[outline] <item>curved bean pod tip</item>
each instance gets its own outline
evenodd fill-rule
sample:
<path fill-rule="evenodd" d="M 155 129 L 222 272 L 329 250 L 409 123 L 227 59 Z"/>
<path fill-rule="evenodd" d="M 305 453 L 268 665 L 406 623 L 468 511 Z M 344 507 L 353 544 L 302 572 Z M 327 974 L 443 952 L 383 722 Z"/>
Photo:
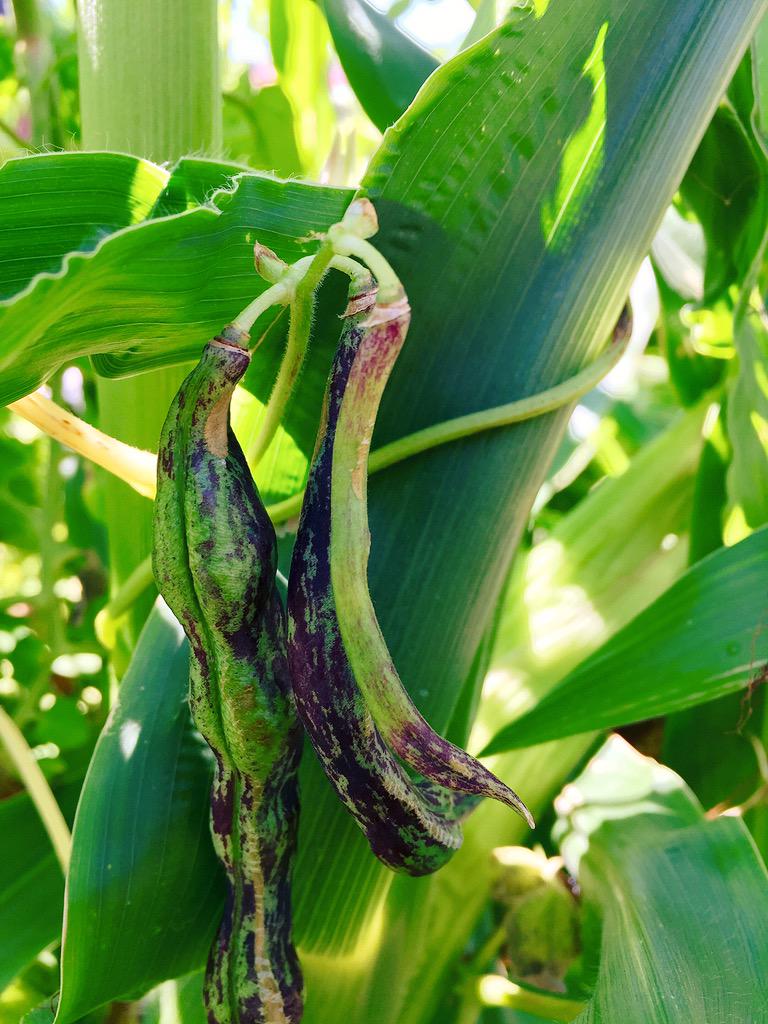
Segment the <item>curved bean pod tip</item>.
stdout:
<path fill-rule="evenodd" d="M 412 705 L 392 723 L 389 705 L 402 712 L 404 691 L 383 640 L 367 588 L 367 522 L 366 485 L 368 448 L 382 391 L 407 332 L 411 313 L 404 297 L 389 306 L 376 305 L 374 284 L 368 275 L 352 284 L 344 329 L 330 375 L 319 434 L 304 501 L 291 568 L 288 595 L 288 655 L 297 709 L 329 780 L 365 834 L 374 853 L 391 868 L 413 874 L 430 873 L 444 864 L 461 845 L 461 820 L 484 794 L 494 796 L 527 815 L 521 800 L 473 758 L 434 733 Z M 410 764 L 425 778 L 413 780 L 398 758 Z M 367 664 L 357 648 L 371 652 Z M 346 583 L 351 572 L 357 574 L 353 586 Z"/>

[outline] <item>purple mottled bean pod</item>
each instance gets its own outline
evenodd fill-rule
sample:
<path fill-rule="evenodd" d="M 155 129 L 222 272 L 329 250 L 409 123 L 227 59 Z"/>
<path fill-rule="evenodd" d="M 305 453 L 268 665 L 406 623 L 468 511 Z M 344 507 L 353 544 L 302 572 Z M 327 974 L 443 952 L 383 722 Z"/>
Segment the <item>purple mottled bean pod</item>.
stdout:
<path fill-rule="evenodd" d="M 460 821 L 482 795 L 491 795 L 528 814 L 518 797 L 477 761 L 436 734 L 413 707 L 397 675 L 379 629 L 367 587 L 368 540 L 366 495 L 367 457 L 378 404 L 391 368 L 406 337 L 411 313 L 405 298 L 388 306 L 377 306 L 372 281 L 360 279 L 352 285 L 346 322 L 330 374 L 319 435 L 302 510 L 289 581 L 288 604 L 288 655 L 297 709 L 330 782 L 367 837 L 374 853 L 389 867 L 419 876 L 438 869 L 461 845 Z M 412 779 L 398 758 L 413 766 L 424 778 Z"/>
<path fill-rule="evenodd" d="M 228 886 L 224 915 L 209 958 L 204 990 L 209 1024 L 298 1024 L 302 1015 L 302 979 L 291 937 L 290 880 L 296 845 L 298 814 L 298 765 L 301 748 L 301 728 L 296 717 L 286 661 L 284 612 L 275 586 L 276 536 L 228 419 L 231 396 L 248 365 L 247 335 L 229 328 L 206 346 L 200 361 L 181 386 L 163 427 L 159 453 L 153 560 L 158 587 L 183 626 L 190 642 L 190 702 L 195 722 L 217 757 L 211 801 L 211 826 L 214 845 L 225 870 Z"/>

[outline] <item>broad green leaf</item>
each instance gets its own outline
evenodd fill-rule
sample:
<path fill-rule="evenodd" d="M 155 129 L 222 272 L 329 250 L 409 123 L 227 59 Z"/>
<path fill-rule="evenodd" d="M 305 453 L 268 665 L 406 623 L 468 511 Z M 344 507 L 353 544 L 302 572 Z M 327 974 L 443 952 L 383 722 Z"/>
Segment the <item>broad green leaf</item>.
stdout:
<path fill-rule="evenodd" d="M 758 527 L 768 522 L 768 330 L 756 314 L 747 313 L 736 327 L 736 344 L 739 360 L 738 372 L 729 396 L 727 418 L 729 440 L 732 447 L 732 457 L 727 476 L 728 495 L 732 504 L 740 508 L 749 527 Z"/>
<path fill-rule="evenodd" d="M 620 738 L 614 736 L 556 802 L 560 817 L 555 832 L 569 868 L 578 875 L 585 900 L 598 906 L 602 915 L 601 956 L 595 991 L 586 1010 L 576 1018 L 576 1024 L 620 1021 L 629 1024 L 689 1024 L 693 1021 L 759 1021 L 768 1002 L 768 874 L 742 822 L 732 817 L 708 821 L 681 779 L 668 769 L 635 751 Z"/>
<path fill-rule="evenodd" d="M 395 877 L 375 862 L 347 817 L 325 802 L 310 750 L 304 752 L 302 847 L 297 883 L 297 934 L 309 937 L 300 949 L 319 1019 L 327 1020 L 341 997 L 360 1007 L 392 1006 L 392 1021 L 407 1012 L 402 1024 L 423 1020 L 425 1005 L 439 996 L 441 972 L 460 951 L 491 889 L 489 845 L 524 837 L 509 813 L 488 803 L 469 821 L 465 845 L 455 861 L 431 882 Z M 568 517 L 552 541 L 569 551 L 569 558 L 556 563 L 551 557 L 516 573 L 510 589 L 495 654 L 497 689 L 483 711 L 485 727 L 510 711 L 504 704 L 512 693 L 550 687 L 574 657 L 569 637 L 577 635 L 592 647 L 631 615 L 638 602 L 649 599 L 680 571 L 685 562 L 684 544 L 668 552 L 660 549 L 661 537 L 684 529 L 698 447 L 701 412 L 693 411 L 649 448 L 624 477 L 609 482 Z M 586 748 L 584 739 L 562 743 L 555 754 L 551 746 L 500 759 L 497 767 L 510 779 L 526 777 L 535 807 L 543 805 L 563 775 Z M 574 617 L 560 642 L 531 663 L 530 647 L 520 641 L 544 615 L 546 580 L 552 614 L 560 606 L 560 594 L 578 589 L 588 590 L 601 609 L 600 634 L 595 634 L 595 615 L 585 604 L 579 622 Z M 176 909 L 180 915 L 192 915 L 196 890 L 206 885 L 205 862 L 198 861 L 191 883 L 180 863 Z M 176 708 L 170 701 L 161 707 L 147 700 L 133 714 L 142 730 L 167 728 L 166 717 Z M 615 532 L 615 546 L 590 576 L 594 550 L 603 541 L 616 509 L 633 543 L 627 545 L 622 532 Z M 158 804 L 142 820 L 148 843 L 161 843 L 165 828 L 166 809 Z M 338 841 L 348 858 L 330 879 L 326 873 L 327 855 Z M 139 765 L 134 757 L 123 769 L 126 788 L 139 785 Z M 132 961 L 136 990 L 148 985 L 146 962 Z M 154 901 L 144 905 L 145 927 L 159 927 Z M 477 880 L 470 898 L 462 892 L 468 872 Z M 416 985 L 406 1007 L 401 1005 L 408 978 Z M 648 487 L 648 468 L 654 467 L 653 488 Z M 636 587 L 626 588 L 627 576 L 640 581 Z M 317 984 L 328 976 L 319 1002 Z M 434 978 L 434 986 L 418 982 L 427 975 Z M 204 784 L 196 799 L 206 801 Z"/>
<path fill-rule="evenodd" d="M 0 171 L 0 299 L 7 299 L 27 286 L 36 274 L 59 272 L 64 256 L 73 251 L 90 252 L 115 231 L 140 222 L 148 216 L 167 179 L 167 172 L 152 164 L 121 154 L 51 154 L 43 158 L 9 159 Z"/>
<path fill-rule="evenodd" d="M 683 777 L 705 808 L 734 806 L 750 798 L 761 785 L 758 761 L 751 741 L 760 727 L 765 709 L 765 687 L 759 687 L 747 697 L 741 693 L 735 693 L 711 702 L 668 716 L 665 721 L 661 760 Z"/>
<path fill-rule="evenodd" d="M 682 184 L 681 192 L 703 226 L 707 243 L 705 294 L 710 300 L 718 297 L 733 283 L 740 284 L 748 274 L 763 239 L 768 212 L 768 157 L 753 125 L 755 102 L 752 73 L 752 54 L 747 52 L 729 89 L 698 149 Z"/>
<path fill-rule="evenodd" d="M 246 169 L 239 164 L 194 157 L 186 157 L 179 160 L 166 175 L 162 192 L 159 194 L 151 212 L 151 218 L 159 218 L 188 211 L 211 202 L 218 191 L 232 189 L 235 178 Z"/>
<path fill-rule="evenodd" d="M 181 629 L 165 606 L 158 601 L 142 633 L 114 706 L 95 750 L 77 810 L 67 888 L 63 941 L 61 994 L 57 1016 L 58 1024 L 68 1024 L 110 1000 L 136 998 L 159 982 L 201 967 L 220 916 L 224 884 L 210 841 L 207 797 L 213 764 L 209 750 L 192 726 L 187 703 L 188 653 Z"/>
<path fill-rule="evenodd" d="M 553 0 L 543 14 L 503 27 L 436 71 L 400 122 L 390 130 L 363 184 L 379 210 L 382 229 L 378 242 L 406 283 L 414 311 L 410 335 L 384 398 L 373 446 L 445 418 L 494 405 L 561 380 L 594 355 L 619 314 L 627 289 L 764 4 L 660 3 L 627 6 L 602 0 L 575 5 Z M 566 423 L 566 412 L 430 452 L 370 479 L 371 590 L 395 663 L 423 712 L 437 729 L 446 729 L 493 609 L 535 492 Z M 394 884 L 364 860 L 367 852 L 352 829 L 344 824 L 323 779 L 307 770 L 297 886 L 297 932 L 307 972 L 307 1024 L 328 1020 L 331 1013 L 357 1014 L 365 991 L 385 1024 L 404 1019 L 405 985 L 375 966 L 405 953 Z M 463 888 L 450 896 L 452 913 L 465 898 Z M 446 963 L 431 944 L 437 967 Z"/>
<path fill-rule="evenodd" d="M 438 61 L 417 43 L 402 32 L 387 14 L 383 13 L 366 0 L 321 0 L 334 45 L 350 84 L 367 115 L 382 132 L 402 115 L 427 77 L 438 67 Z"/>
<path fill-rule="evenodd" d="M 688 561 L 693 564 L 721 546 L 723 542 L 723 527 L 727 502 L 726 477 L 732 453 L 725 427 L 727 404 L 725 400 L 718 408 L 713 406 L 707 419 L 703 446 L 697 474 L 691 514 L 691 541 Z"/>
<path fill-rule="evenodd" d="M 99 373 L 121 376 L 156 366 L 195 358 L 204 343 L 267 285 L 253 270 L 252 245 L 257 238 L 291 262 L 311 249 L 295 240 L 338 220 L 350 198 L 346 191 L 284 182 L 263 176 L 245 175 L 232 178 L 234 166 L 186 159 L 170 177 L 156 177 L 150 221 L 106 236 L 94 250 L 72 253 L 53 275 L 28 280 L 25 290 L 0 307 L 0 400 L 7 403 L 37 387 L 56 367 L 81 355 L 93 354 Z M 336 276 L 323 290 L 326 329 L 315 338 L 303 383 L 302 401 L 293 402 L 284 425 L 306 454 L 311 453 L 325 377 L 338 334 L 337 312 L 343 307 L 344 285 Z M 24 207 L 24 176 L 14 171 L 20 164 L 32 174 L 39 163 L 51 160 L 60 185 L 54 211 L 67 202 L 73 176 L 78 183 L 90 173 L 94 188 L 111 158 L 122 164 L 128 158 L 92 155 L 70 157 L 45 155 L 7 163 L 0 171 L 0 188 L 7 173 L 15 190 L 0 208 L 0 221 Z M 285 318 L 256 351 L 247 385 L 262 401 L 268 397 L 281 355 Z M 33 250 L 50 231 L 48 206 L 16 232 L 21 251 Z M 164 174 L 149 163 L 133 160 L 134 175 Z M 278 311 L 271 311 L 254 330 L 255 339 L 273 322 Z M 208 204 L 189 209 L 190 202 L 202 202 L 208 196 Z"/>
<path fill-rule="evenodd" d="M 532 710 L 498 732 L 486 746 L 485 753 L 497 753 L 587 731 L 626 724 L 700 704 L 747 686 L 763 677 L 768 656 L 768 640 L 762 623 L 763 609 L 755 595 L 761 593 L 768 564 L 768 528 L 763 528 L 733 547 L 719 549 L 692 567 L 682 578 L 593 655 L 586 659 Z"/>
<path fill-rule="evenodd" d="M 61 926 L 64 886 L 62 871 L 34 805 L 26 794 L 19 794 L 0 801 L 0 833 L 3 837 L 0 867 L 0 992 L 44 948 L 56 939 Z M 63 811 L 69 819 L 76 803 L 79 786 L 70 785 L 56 794 Z"/>
<path fill-rule="evenodd" d="M 471 744 L 477 751 L 497 729 L 550 691 L 564 675 L 669 586 L 685 570 L 687 528 L 703 410 L 690 411 L 634 457 L 626 474 L 606 481 L 563 517 L 548 538 L 517 559 L 503 602 L 495 645 Z M 443 994 L 454 985 L 461 955 L 489 900 L 493 878 L 489 850 L 494 846 L 528 841 L 525 827 L 500 806 L 486 800 L 467 821 L 463 849 L 426 886 L 419 880 L 396 878 L 386 902 L 388 919 L 398 923 L 390 940 L 383 943 L 373 971 L 373 993 L 367 1005 L 374 1009 L 399 978 L 409 979 L 397 1024 L 432 1024 Z M 511 784 L 523 785 L 536 814 L 540 813 L 593 742 L 593 733 L 498 756 L 489 763 L 494 771 Z M 678 537 L 677 544 L 662 546 L 664 537 Z"/>

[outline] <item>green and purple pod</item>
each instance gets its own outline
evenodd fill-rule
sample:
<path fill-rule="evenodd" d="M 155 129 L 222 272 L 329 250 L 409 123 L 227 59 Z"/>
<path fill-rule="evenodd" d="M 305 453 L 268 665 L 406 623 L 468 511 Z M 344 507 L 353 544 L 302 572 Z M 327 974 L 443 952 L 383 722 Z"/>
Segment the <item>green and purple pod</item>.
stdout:
<path fill-rule="evenodd" d="M 378 406 L 390 372 L 405 339 L 411 314 L 405 297 L 387 306 L 376 305 L 373 282 L 368 278 L 353 283 L 345 326 L 329 379 L 318 440 L 306 490 L 289 579 L 288 602 L 288 655 L 297 710 L 329 780 L 364 832 L 374 853 L 389 867 L 416 875 L 432 872 L 444 864 L 461 844 L 461 820 L 482 796 L 494 796 L 533 822 L 518 796 L 467 753 L 436 734 L 412 704 L 396 672 L 379 627 L 368 589 L 367 458 Z M 401 762 L 417 771 L 423 778 L 414 780 Z"/>
<path fill-rule="evenodd" d="M 153 559 L 158 588 L 185 629 L 190 642 L 190 701 L 196 725 L 215 753 L 216 765 L 211 801 L 211 827 L 214 844 L 226 872 L 228 891 L 223 918 L 209 958 L 204 990 L 209 1024 L 298 1024 L 302 1015 L 302 978 L 291 936 L 290 880 L 296 845 L 298 814 L 298 765 L 301 748 L 301 728 L 295 713 L 286 660 L 284 612 L 275 586 L 276 537 L 229 421 L 230 397 L 249 364 L 246 335 L 229 328 L 206 346 L 200 361 L 181 386 L 164 425 L 159 452 Z"/>

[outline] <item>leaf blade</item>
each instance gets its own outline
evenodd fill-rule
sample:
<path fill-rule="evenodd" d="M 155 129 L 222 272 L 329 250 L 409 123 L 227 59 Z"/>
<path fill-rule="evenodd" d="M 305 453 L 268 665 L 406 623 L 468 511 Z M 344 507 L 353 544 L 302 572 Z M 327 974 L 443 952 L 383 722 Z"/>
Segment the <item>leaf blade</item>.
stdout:
<path fill-rule="evenodd" d="M 755 593 L 760 593 L 768 560 L 768 528 L 762 528 L 732 548 L 719 549 L 694 566 L 649 607 L 570 673 L 533 709 L 497 733 L 485 747 L 484 754 L 497 753 L 587 731 L 627 724 L 699 704 L 739 689 L 761 678 L 768 656 L 768 641 L 762 623 L 765 613 L 755 601 Z"/>
<path fill-rule="evenodd" d="M 75 821 L 71 864 L 67 884 L 65 923 L 63 937 L 61 994 L 56 1019 L 62 1024 L 74 1021 L 111 1000 L 136 998 L 158 982 L 197 969 L 204 963 L 223 903 L 223 880 L 211 843 L 208 822 L 208 797 L 212 768 L 210 752 L 192 726 L 187 704 L 188 652 L 180 626 L 158 600 L 141 635 L 115 705 L 98 742 L 83 789 Z"/>

